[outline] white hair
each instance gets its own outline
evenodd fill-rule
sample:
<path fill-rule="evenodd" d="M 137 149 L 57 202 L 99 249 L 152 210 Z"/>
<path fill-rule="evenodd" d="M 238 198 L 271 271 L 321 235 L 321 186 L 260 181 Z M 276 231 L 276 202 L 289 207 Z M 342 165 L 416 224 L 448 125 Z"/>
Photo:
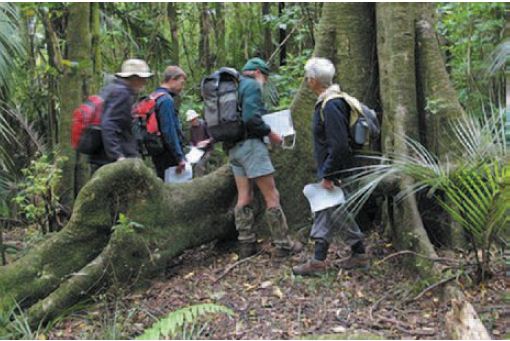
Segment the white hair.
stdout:
<path fill-rule="evenodd" d="M 333 78 L 335 74 L 335 67 L 331 61 L 325 58 L 314 57 L 308 60 L 305 65 L 304 69 L 306 78 L 316 79 L 321 85 L 328 87 L 333 84 Z"/>

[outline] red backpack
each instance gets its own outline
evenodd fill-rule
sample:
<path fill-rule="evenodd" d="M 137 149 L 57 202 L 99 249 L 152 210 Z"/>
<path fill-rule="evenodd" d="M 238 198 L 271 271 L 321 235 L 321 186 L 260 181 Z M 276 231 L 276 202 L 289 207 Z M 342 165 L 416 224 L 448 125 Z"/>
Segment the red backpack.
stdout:
<path fill-rule="evenodd" d="M 87 98 L 87 100 L 74 110 L 73 113 L 71 132 L 71 144 L 74 149 L 82 153 L 91 155 L 97 153 L 102 145 L 101 130 L 100 126 L 101 122 L 101 117 L 103 110 L 104 99 L 97 95 L 92 95 Z"/>
<path fill-rule="evenodd" d="M 133 130 L 135 138 L 137 141 L 138 147 L 142 155 L 149 156 L 153 156 L 161 154 L 164 150 L 164 146 L 158 121 L 156 111 L 156 101 L 166 93 L 160 92 L 155 92 L 148 96 L 142 98 L 134 105 L 132 113 L 134 121 L 133 124 Z"/>

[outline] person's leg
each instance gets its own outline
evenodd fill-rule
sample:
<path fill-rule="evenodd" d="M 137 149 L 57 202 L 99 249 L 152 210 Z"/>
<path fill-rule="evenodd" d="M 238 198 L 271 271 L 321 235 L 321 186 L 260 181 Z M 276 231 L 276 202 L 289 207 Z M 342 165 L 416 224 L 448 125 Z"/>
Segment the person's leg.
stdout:
<path fill-rule="evenodd" d="M 152 159 L 156 172 L 157 177 L 158 177 L 164 181 L 165 179 L 165 169 L 166 171 L 164 159 L 162 157 L 154 156 L 153 155 Z"/>
<path fill-rule="evenodd" d="M 279 191 L 276 188 L 273 174 L 255 178 L 255 182 L 263 195 L 266 205 L 266 210 L 265 214 L 266 220 L 271 232 L 273 242 L 277 249 L 276 256 L 286 256 L 292 253 L 300 252 L 303 247 L 302 244 L 296 241 L 292 241 L 289 236 L 289 229 L 285 215 L 280 205 Z"/>
<path fill-rule="evenodd" d="M 326 260 L 330 242 L 331 234 L 331 228 L 330 219 L 333 208 L 329 208 L 315 213 L 313 226 L 309 237 L 315 241 L 314 255 L 305 263 L 293 267 L 293 273 L 296 275 L 318 275 L 324 273 L 326 270 L 326 265 L 325 260 Z"/>
<path fill-rule="evenodd" d="M 250 205 L 252 198 L 252 193 L 249 179 L 244 176 L 235 176 L 235 180 L 238 193 L 238 198 L 234 212 L 235 216 L 235 224 L 238 232 L 239 252 L 239 258 L 245 258 L 250 256 L 257 252 L 256 239 L 256 235 L 254 229 L 254 213 L 252 208 Z"/>

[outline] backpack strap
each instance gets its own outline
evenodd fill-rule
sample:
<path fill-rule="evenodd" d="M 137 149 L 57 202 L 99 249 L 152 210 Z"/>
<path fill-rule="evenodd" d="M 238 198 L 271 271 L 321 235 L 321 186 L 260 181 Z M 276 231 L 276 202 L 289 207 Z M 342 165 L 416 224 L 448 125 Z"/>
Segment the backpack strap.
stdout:
<path fill-rule="evenodd" d="M 320 117 L 323 123 L 325 120 L 324 114 L 323 112 L 325 107 L 330 100 L 336 99 L 341 98 L 339 99 L 344 99 L 350 108 L 350 118 L 349 127 L 353 126 L 356 121 L 357 121 L 358 117 L 363 115 L 363 111 L 359 100 L 351 96 L 344 92 L 338 92 L 328 96 L 323 100 L 321 104 Z"/>

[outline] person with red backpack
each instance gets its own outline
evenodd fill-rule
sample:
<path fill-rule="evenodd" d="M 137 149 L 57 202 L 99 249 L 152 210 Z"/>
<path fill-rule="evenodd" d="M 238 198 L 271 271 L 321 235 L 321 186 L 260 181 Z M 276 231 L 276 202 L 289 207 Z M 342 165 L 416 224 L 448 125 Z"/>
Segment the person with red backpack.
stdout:
<path fill-rule="evenodd" d="M 91 168 L 91 173 L 94 173 L 97 169 L 106 164 L 132 157 L 139 157 L 136 141 L 132 132 L 132 107 L 138 95 L 143 89 L 148 79 L 153 75 L 145 61 L 138 59 L 128 59 L 122 65 L 121 72 L 115 74 L 116 78 L 102 90 L 99 97 L 104 100 L 100 126 L 101 130 L 102 146 L 98 151 L 90 156 L 89 161 Z"/>
<path fill-rule="evenodd" d="M 163 143 L 163 152 L 157 155 L 152 155 L 152 160 L 156 169 L 157 176 L 164 181 L 165 171 L 167 168 L 177 166 L 176 172 L 181 173 L 184 169 L 186 162 L 185 155 L 183 150 L 184 138 L 176 107 L 174 101 L 174 97 L 179 95 L 184 88 L 187 77 L 185 72 L 179 66 L 168 66 L 164 72 L 162 82 L 152 95 L 156 96 L 162 93 L 156 100 L 156 114 Z"/>

